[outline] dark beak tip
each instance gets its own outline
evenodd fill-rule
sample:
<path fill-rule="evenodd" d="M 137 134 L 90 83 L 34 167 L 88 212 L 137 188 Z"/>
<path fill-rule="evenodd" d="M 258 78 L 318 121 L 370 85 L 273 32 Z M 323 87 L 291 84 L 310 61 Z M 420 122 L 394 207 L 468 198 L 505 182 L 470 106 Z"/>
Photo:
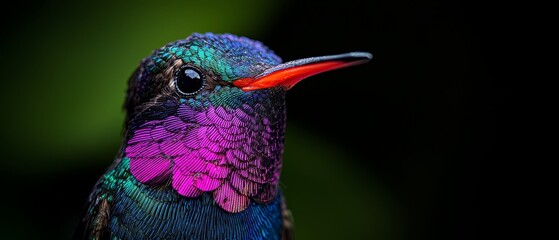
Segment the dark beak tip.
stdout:
<path fill-rule="evenodd" d="M 371 53 L 367 52 L 350 52 L 349 54 L 348 52 L 348 57 L 353 58 L 357 60 L 360 60 L 364 62 L 367 62 L 373 59 L 373 55 Z"/>

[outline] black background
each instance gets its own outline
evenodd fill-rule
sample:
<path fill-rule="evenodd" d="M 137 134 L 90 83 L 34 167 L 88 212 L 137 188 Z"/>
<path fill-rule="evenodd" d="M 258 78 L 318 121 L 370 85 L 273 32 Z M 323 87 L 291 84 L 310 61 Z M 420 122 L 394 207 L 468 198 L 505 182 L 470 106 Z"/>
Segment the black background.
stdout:
<path fill-rule="evenodd" d="M 288 94 L 288 119 L 303 123 L 321 136 L 346 146 L 362 156 L 360 165 L 391 190 L 400 205 L 405 224 L 400 233 L 404 239 L 477 239 L 480 235 L 480 203 L 481 167 L 491 161 L 496 131 L 496 107 L 502 96 L 494 85 L 494 61 L 497 57 L 498 37 L 502 27 L 497 25 L 499 16 L 490 3 L 482 4 L 466 1 L 378 1 L 373 3 L 341 2 L 334 4 L 318 4 L 311 2 L 289 1 L 289 6 L 264 41 L 286 60 L 315 55 L 353 51 L 369 51 L 375 56 L 370 63 L 355 68 L 342 70 L 321 75 L 321 84 L 307 84 L 302 82 Z"/>
<path fill-rule="evenodd" d="M 288 118 L 321 137 L 343 146 L 361 157 L 359 164 L 390 191 L 400 209 L 398 213 L 403 220 L 398 239 L 478 239 L 480 235 L 480 191 L 482 165 L 491 160 L 497 131 L 497 108 L 503 94 L 495 85 L 497 51 L 498 21 L 494 21 L 495 7 L 468 1 L 388 1 L 366 2 L 362 1 L 318 2 L 292 0 L 282 4 L 279 16 L 260 39 L 286 61 L 305 57 L 354 51 L 368 51 L 374 55 L 373 60 L 365 65 L 336 71 L 321 75 L 321 85 L 302 82 L 290 91 L 287 98 Z M 19 197 L 18 204 L 37 217 L 28 221 L 42 222 L 40 230 L 51 236 L 62 231 L 59 222 L 64 218 L 61 209 L 77 209 L 91 189 L 76 189 L 69 193 L 62 187 L 71 178 L 79 186 L 92 186 L 104 168 L 86 169 L 77 173 L 67 173 L 46 179 L 50 184 L 33 192 L 20 192 L 20 186 L 28 187 L 34 185 L 33 181 L 8 186 L 7 191 Z M 16 22 L 20 11 L 25 12 L 27 6 L 22 5 L 2 17 Z M 42 198 L 39 202 L 32 194 L 64 197 Z"/>

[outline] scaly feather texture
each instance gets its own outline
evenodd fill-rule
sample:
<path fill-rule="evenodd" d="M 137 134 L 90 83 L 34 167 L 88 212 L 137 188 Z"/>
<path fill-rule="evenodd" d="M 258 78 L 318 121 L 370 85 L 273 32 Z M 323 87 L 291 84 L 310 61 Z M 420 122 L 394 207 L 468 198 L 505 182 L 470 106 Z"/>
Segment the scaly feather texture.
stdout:
<path fill-rule="evenodd" d="M 367 61 L 372 57 L 367 53 L 354 53 L 305 59 L 281 64 L 281 59 L 260 42 L 228 34 L 208 34 L 194 34 L 183 40 L 178 40 L 154 51 L 152 55 L 143 60 L 130 79 L 125 103 L 126 117 L 123 143 L 115 162 L 99 180 L 90 195 L 85 214 L 74 236 L 81 239 L 291 239 L 293 234 L 291 216 L 278 186 L 281 172 L 286 117 L 285 98 L 286 90 L 302 79 L 313 74 Z"/>
<path fill-rule="evenodd" d="M 93 201 L 98 201 L 97 204 L 91 204 L 88 213 L 92 216 L 102 216 L 91 220 L 90 225 L 94 229 L 90 236 L 97 239 L 214 239 L 279 239 L 282 230 L 281 197 L 278 197 L 268 204 L 253 203 L 245 211 L 238 213 L 230 213 L 217 206 L 210 193 L 203 194 L 195 199 L 186 198 L 178 194 L 170 187 L 153 188 L 139 182 L 133 177 L 129 170 L 130 159 L 125 158 L 120 160 L 115 169 L 109 171 L 102 179 L 99 186 L 96 190 Z M 99 230 L 93 226 L 106 226 Z"/>

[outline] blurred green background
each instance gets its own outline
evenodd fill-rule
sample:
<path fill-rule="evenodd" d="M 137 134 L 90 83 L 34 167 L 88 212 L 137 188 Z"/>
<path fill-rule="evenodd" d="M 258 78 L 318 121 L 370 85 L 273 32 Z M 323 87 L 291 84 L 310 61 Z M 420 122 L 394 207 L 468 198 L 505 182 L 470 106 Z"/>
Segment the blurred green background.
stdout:
<path fill-rule="evenodd" d="M 72 1 L 15 3 L 2 9 L 2 86 L 0 95 L 2 102 L 2 170 L 6 194 L 2 199 L 0 239 L 69 239 L 91 187 L 112 161 L 119 147 L 124 114 L 122 108 L 127 79 L 141 59 L 168 42 L 184 38 L 194 32 L 234 33 L 262 41 L 285 60 L 352 51 L 370 51 L 376 58 L 366 65 L 317 76 L 299 85 L 288 94 L 288 125 L 282 183 L 289 205 L 294 214 L 297 239 L 469 239 L 477 238 L 477 186 L 479 182 L 479 164 L 492 144 L 492 104 L 477 109 L 477 103 L 484 102 L 491 94 L 490 82 L 473 27 L 477 26 L 466 13 L 469 7 L 462 3 L 425 2 L 420 4 L 409 1 L 391 3 L 346 1 L 335 4 L 316 5 L 309 1 L 132 1 L 128 2 Z"/>

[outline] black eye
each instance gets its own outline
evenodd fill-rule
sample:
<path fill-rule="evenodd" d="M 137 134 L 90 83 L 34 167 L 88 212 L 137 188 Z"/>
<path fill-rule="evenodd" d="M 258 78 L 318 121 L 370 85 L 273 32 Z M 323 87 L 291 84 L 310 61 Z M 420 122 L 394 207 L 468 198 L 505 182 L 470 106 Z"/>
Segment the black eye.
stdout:
<path fill-rule="evenodd" d="M 204 84 L 204 78 L 202 73 L 198 70 L 194 68 L 190 67 L 182 67 L 175 75 L 175 84 L 177 89 L 181 94 L 188 95 L 194 95 L 203 88 Z"/>

